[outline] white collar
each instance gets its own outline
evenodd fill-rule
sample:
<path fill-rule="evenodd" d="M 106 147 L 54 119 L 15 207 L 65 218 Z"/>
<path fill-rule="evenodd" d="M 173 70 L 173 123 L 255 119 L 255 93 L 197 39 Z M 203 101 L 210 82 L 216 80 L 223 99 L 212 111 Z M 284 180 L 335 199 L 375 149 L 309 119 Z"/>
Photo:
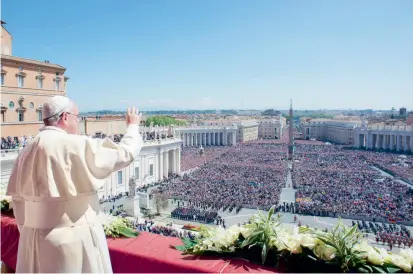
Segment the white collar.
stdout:
<path fill-rule="evenodd" d="M 58 131 L 63 133 L 67 133 L 66 131 L 60 128 L 53 126 L 46 126 L 42 127 L 39 131 L 52 130 Z"/>

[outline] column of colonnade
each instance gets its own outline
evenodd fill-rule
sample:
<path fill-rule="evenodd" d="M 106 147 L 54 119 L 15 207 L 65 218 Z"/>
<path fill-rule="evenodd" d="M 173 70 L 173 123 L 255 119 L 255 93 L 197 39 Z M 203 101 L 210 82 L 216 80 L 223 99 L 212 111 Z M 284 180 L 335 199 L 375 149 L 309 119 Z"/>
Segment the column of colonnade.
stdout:
<path fill-rule="evenodd" d="M 211 131 L 207 132 L 194 132 L 180 133 L 180 137 L 182 141 L 182 147 L 193 147 L 206 146 L 210 146 L 225 145 L 223 146 L 232 145 L 236 145 L 236 133 L 232 132 L 220 131 Z"/>
<path fill-rule="evenodd" d="M 407 132 L 373 133 L 369 132 L 357 133 L 356 134 L 355 147 L 360 148 L 365 146 L 369 149 L 377 149 L 392 150 L 400 152 L 413 152 L 413 132 L 411 135 Z"/>
<path fill-rule="evenodd" d="M 161 180 L 165 178 L 168 178 L 170 173 L 175 174 L 179 174 L 181 171 L 180 161 L 181 159 L 180 147 L 171 149 L 165 150 L 163 150 L 159 149 L 158 153 L 159 153 L 157 158 L 156 158 L 158 166 L 158 176 L 159 180 Z"/>

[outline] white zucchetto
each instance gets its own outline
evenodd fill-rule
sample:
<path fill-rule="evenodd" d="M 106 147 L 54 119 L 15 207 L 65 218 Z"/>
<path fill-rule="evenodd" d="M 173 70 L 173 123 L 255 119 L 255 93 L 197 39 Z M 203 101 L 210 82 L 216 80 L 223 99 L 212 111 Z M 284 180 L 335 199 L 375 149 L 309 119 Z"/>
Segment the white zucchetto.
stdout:
<path fill-rule="evenodd" d="M 45 120 L 57 115 L 59 115 L 64 112 L 69 112 L 72 104 L 70 99 L 64 96 L 54 96 L 46 101 L 43 105 L 42 108 L 42 114 L 43 120 Z"/>

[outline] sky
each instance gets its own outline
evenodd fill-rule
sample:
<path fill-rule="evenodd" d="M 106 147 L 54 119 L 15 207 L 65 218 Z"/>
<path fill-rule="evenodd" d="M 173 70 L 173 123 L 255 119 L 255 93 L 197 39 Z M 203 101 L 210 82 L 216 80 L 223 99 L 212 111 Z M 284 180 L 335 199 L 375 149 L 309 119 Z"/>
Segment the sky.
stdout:
<path fill-rule="evenodd" d="M 109 109 L 118 111 L 134 104 L 142 110 L 229 109 L 288 109 L 290 97 L 296 109 L 387 109 L 405 107 L 413 110 L 413 1 L 409 0 L 242 0 L 83 0 L 61 1 L 1 0 L 1 19 L 7 22 L 6 27 L 13 36 L 13 55 L 38 60 L 46 60 L 67 67 L 65 75 L 69 77 L 68 96 L 78 104 L 81 111 Z"/>

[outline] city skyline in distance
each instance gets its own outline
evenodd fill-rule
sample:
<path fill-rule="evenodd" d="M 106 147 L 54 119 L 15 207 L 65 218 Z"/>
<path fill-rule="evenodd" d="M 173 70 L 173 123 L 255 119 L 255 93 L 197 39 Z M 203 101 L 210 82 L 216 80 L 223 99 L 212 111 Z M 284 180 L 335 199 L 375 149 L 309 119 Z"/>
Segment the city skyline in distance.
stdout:
<path fill-rule="evenodd" d="M 2 2 L 3 20 L 7 22 L 6 28 L 13 34 L 13 55 L 56 63 L 67 68 L 66 76 L 70 77 L 67 94 L 78 104 L 81 111 L 93 111 L 107 109 L 123 109 L 133 104 L 144 110 L 184 109 L 288 109 L 288 98 L 294 98 L 295 109 L 387 109 L 405 107 L 409 110 L 413 109 L 413 82 L 410 77 L 413 73 L 413 40 L 413 1 L 400 1 L 394 2 L 369 0 L 361 2 L 339 1 L 262 1 L 258 2 L 240 1 L 214 1 L 202 2 L 182 1 L 173 4 L 167 1 L 156 2 L 127 1 L 122 5 L 114 5 L 112 1 L 102 0 L 98 5 L 85 1 L 75 1 L 55 13 L 56 3 L 48 1 L 35 2 L 24 0 L 19 2 L 7 1 Z"/>

